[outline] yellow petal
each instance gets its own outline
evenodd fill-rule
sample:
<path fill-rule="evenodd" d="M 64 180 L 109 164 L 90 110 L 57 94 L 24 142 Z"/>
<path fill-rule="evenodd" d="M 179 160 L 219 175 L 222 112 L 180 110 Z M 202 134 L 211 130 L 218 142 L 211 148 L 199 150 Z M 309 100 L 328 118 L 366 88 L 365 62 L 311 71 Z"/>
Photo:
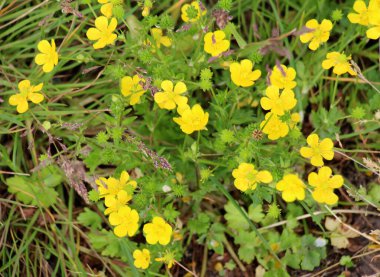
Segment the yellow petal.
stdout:
<path fill-rule="evenodd" d="M 172 82 L 168 80 L 164 80 L 161 84 L 161 87 L 164 91 L 171 92 L 173 91 L 173 84 Z"/>
<path fill-rule="evenodd" d="M 108 18 L 112 17 L 112 13 L 113 5 L 112 3 L 107 3 L 101 6 L 101 13 Z"/>
<path fill-rule="evenodd" d="M 53 70 L 54 66 L 53 62 L 51 61 L 49 61 L 43 65 L 43 71 L 46 73 L 51 72 Z"/>
<path fill-rule="evenodd" d="M 31 86 L 30 81 L 28 80 L 24 80 L 18 83 L 18 88 L 20 92 L 25 92 L 29 90 Z"/>
<path fill-rule="evenodd" d="M 119 237 L 125 237 L 127 234 L 128 230 L 128 226 L 123 224 L 122 225 L 118 225 L 114 230 L 114 234 Z"/>
<path fill-rule="evenodd" d="M 256 176 L 256 177 L 259 182 L 268 183 L 272 182 L 273 178 L 270 172 L 265 170 L 263 171 L 259 171 Z"/>
<path fill-rule="evenodd" d="M 319 166 L 323 166 L 324 164 L 323 160 L 321 155 L 315 155 L 311 158 L 310 163 L 313 165 L 319 167 Z"/>
<path fill-rule="evenodd" d="M 319 178 L 317 174 L 318 173 L 312 172 L 308 175 L 308 181 L 310 185 L 314 187 L 318 187 L 320 183 Z"/>
<path fill-rule="evenodd" d="M 323 31 L 327 32 L 331 30 L 333 26 L 332 22 L 330 20 L 324 19 L 323 19 L 320 25 L 320 27 Z"/>
<path fill-rule="evenodd" d="M 251 71 L 253 67 L 253 65 L 251 61 L 247 59 L 245 59 L 241 61 L 241 66 L 244 71 Z"/>
<path fill-rule="evenodd" d="M 175 85 L 174 92 L 174 93 L 179 94 L 181 94 L 187 91 L 187 87 L 186 87 L 185 83 L 181 82 L 179 82 Z"/>
<path fill-rule="evenodd" d="M 86 35 L 89 40 L 96 40 L 100 39 L 101 35 L 101 33 L 98 29 L 94 28 L 91 28 L 87 30 Z"/>
<path fill-rule="evenodd" d="M 116 29 L 117 25 L 117 22 L 116 18 L 111 18 L 108 28 L 109 33 L 110 32 L 112 32 Z"/>
<path fill-rule="evenodd" d="M 41 83 L 35 86 L 34 87 L 33 85 L 32 92 L 36 92 L 41 91 L 41 90 L 43 87 L 43 83 Z"/>
<path fill-rule="evenodd" d="M 316 19 L 312 19 L 308 21 L 307 21 L 305 25 L 307 28 L 311 29 L 315 29 L 319 27 L 319 24 L 317 20 Z"/>
<path fill-rule="evenodd" d="M 319 136 L 316 134 L 312 134 L 307 137 L 307 141 L 308 145 L 314 148 L 314 147 L 318 147 L 319 145 Z"/>
<path fill-rule="evenodd" d="M 37 65 L 43 65 L 45 62 L 46 64 L 47 56 L 46 54 L 37 54 L 35 58 L 35 61 Z"/>
<path fill-rule="evenodd" d="M 367 30 L 366 34 L 369 39 L 371 39 L 375 40 L 379 39 L 380 35 L 380 26 L 375 26 L 377 27 L 373 27 Z"/>
<path fill-rule="evenodd" d="M 28 95 L 29 101 L 30 99 L 33 103 L 37 104 L 43 101 L 44 97 L 42 94 L 38 93 L 31 93 Z"/>
<path fill-rule="evenodd" d="M 97 17 L 95 21 L 95 25 L 98 30 L 102 32 L 106 31 L 108 27 L 108 19 L 104 16 L 101 16 Z"/>
<path fill-rule="evenodd" d="M 49 54 L 51 50 L 51 46 L 47 40 L 43 40 L 38 43 L 37 47 L 40 52 L 45 54 Z"/>
<path fill-rule="evenodd" d="M 23 113 L 27 111 L 29 107 L 28 104 L 27 100 L 24 98 L 20 98 L 20 102 L 19 100 L 16 110 L 20 113 Z"/>
<path fill-rule="evenodd" d="M 313 151 L 311 148 L 307 147 L 302 147 L 300 150 L 300 152 L 301 156 L 306 158 L 310 158 L 312 157 L 314 152 Z"/>

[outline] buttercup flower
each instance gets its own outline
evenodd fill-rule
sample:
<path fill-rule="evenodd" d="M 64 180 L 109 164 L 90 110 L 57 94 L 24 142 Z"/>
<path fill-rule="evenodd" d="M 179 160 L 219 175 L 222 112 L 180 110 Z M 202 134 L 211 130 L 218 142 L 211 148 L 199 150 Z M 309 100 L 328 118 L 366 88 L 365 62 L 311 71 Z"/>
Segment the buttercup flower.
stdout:
<path fill-rule="evenodd" d="M 172 227 L 162 218 L 157 216 L 153 218 L 152 223 L 148 223 L 144 225 L 143 230 L 146 240 L 149 244 L 156 244 L 158 243 L 162 245 L 166 245 L 170 242 L 172 234 Z"/>
<path fill-rule="evenodd" d="M 29 80 L 24 80 L 20 82 L 19 81 L 18 88 L 20 92 L 16 94 L 11 96 L 9 99 L 9 104 L 13 106 L 17 106 L 16 109 L 18 113 L 23 113 L 27 111 L 29 107 L 28 102 L 28 101 L 32 101 L 33 103 L 37 104 L 43 101 L 44 97 L 41 93 L 36 93 L 40 91 L 41 91 L 42 87 L 43 87 L 43 83 L 41 83 L 36 86 L 32 86 Z"/>
<path fill-rule="evenodd" d="M 308 177 L 308 181 L 310 185 L 314 187 L 314 191 L 312 193 L 312 198 L 319 203 L 325 203 L 329 205 L 335 204 L 338 200 L 338 196 L 334 194 L 334 189 L 342 186 L 344 181 L 342 175 L 337 175 L 331 176 L 332 172 L 331 168 L 325 166 L 320 168 L 318 174 L 314 172 L 310 173 Z"/>
<path fill-rule="evenodd" d="M 148 249 L 144 249 L 140 250 L 138 249 L 133 252 L 134 264 L 136 268 L 138 268 L 145 269 L 149 267 L 150 261 L 150 252 Z"/>
<path fill-rule="evenodd" d="M 117 37 L 117 35 L 113 33 L 117 26 L 117 21 L 115 18 L 111 18 L 110 22 L 108 24 L 108 20 L 106 16 L 101 16 L 95 19 L 95 27 L 97 28 L 89 28 L 86 34 L 89 40 L 96 40 L 97 42 L 93 44 L 94 49 L 98 49 L 103 48 L 107 45 L 114 44 L 115 41 Z"/>
<path fill-rule="evenodd" d="M 257 186 L 258 183 L 269 183 L 273 180 L 272 176 L 270 172 L 265 170 L 261 171 L 256 170 L 253 164 L 247 163 L 241 163 L 238 168 L 233 170 L 232 174 L 235 179 L 234 184 L 236 188 L 244 192 L 244 191 L 251 190 L 255 190 Z"/>
<path fill-rule="evenodd" d="M 119 180 L 115 178 L 111 177 L 107 179 L 103 177 L 100 178 L 95 181 L 98 186 L 98 190 L 99 192 L 100 198 L 105 197 L 106 202 L 108 197 L 109 198 L 117 196 L 120 191 L 128 187 L 129 186 L 133 186 L 131 187 L 136 188 L 137 184 L 137 182 L 133 180 L 129 180 L 129 176 L 128 172 L 124 171 L 121 174 L 121 175 Z"/>
<path fill-rule="evenodd" d="M 132 76 L 134 77 L 127 76 L 123 77 L 121 81 L 121 92 L 123 96 L 129 97 L 129 101 L 130 105 L 134 105 L 140 102 L 140 97 L 147 91 L 142 88 L 144 87 L 140 84 L 145 82 L 145 80 L 141 78 L 137 75 Z"/>
<path fill-rule="evenodd" d="M 351 56 L 346 56 L 343 52 L 342 54 L 338 52 L 329 52 L 326 57 L 326 60 L 323 61 L 322 64 L 323 69 L 329 69 L 333 66 L 333 73 L 338 74 L 336 75 L 341 75 L 348 72 L 350 74 L 354 76 L 357 75 L 355 71 L 351 68 L 351 66 L 349 62 L 351 60 Z"/>
<path fill-rule="evenodd" d="M 296 200 L 304 200 L 305 196 L 305 190 L 306 186 L 298 176 L 294 174 L 287 174 L 276 185 L 276 189 L 282 192 L 282 198 L 287 202 L 292 202 Z"/>
<path fill-rule="evenodd" d="M 139 215 L 138 215 L 137 211 L 127 206 L 123 206 L 116 212 L 111 213 L 109 217 L 109 221 L 111 225 L 116 226 L 114 230 L 114 234 L 119 237 L 123 237 L 127 235 L 131 237 L 137 232 L 138 228 Z"/>
<path fill-rule="evenodd" d="M 366 34 L 368 38 L 373 39 L 375 40 L 380 38 L 380 1 L 378 0 L 371 0 L 368 7 L 369 21 L 370 28 L 367 30 Z"/>
<path fill-rule="evenodd" d="M 175 262 L 174 255 L 174 253 L 167 251 L 164 256 L 160 257 L 161 258 L 156 258 L 155 261 L 162 262 L 166 264 L 167 264 L 169 269 L 172 267 Z"/>
<path fill-rule="evenodd" d="M 369 15 L 367 7 L 365 1 L 360 0 L 356 0 L 358 1 L 355 1 L 353 8 L 356 13 L 349 13 L 347 17 L 351 23 L 358 24 L 366 26 L 370 25 L 369 24 Z"/>
<path fill-rule="evenodd" d="M 184 22 L 191 22 L 191 23 L 195 22 L 202 16 L 206 14 L 206 9 L 202 10 L 199 5 L 198 1 L 194 1 L 190 4 L 184 4 L 181 9 L 181 17 Z"/>
<path fill-rule="evenodd" d="M 205 35 L 204 40 L 204 48 L 205 52 L 210 54 L 214 57 L 216 57 L 223 53 L 223 52 L 227 51 L 230 46 L 230 42 L 229 41 L 225 39 L 225 34 L 223 31 L 219 30 L 214 32 L 209 32 Z"/>
<path fill-rule="evenodd" d="M 260 128 L 262 128 L 262 132 L 268 135 L 269 140 L 276 140 L 280 138 L 280 137 L 284 137 L 288 134 L 289 130 L 289 128 L 287 124 L 280 120 L 278 116 L 270 112 L 266 114 L 265 119 L 260 125 Z"/>
<path fill-rule="evenodd" d="M 114 6 L 111 0 L 98 0 L 98 3 L 103 4 L 101 7 L 101 13 L 108 18 L 110 18 L 112 17 L 112 13 L 113 7 Z"/>
<path fill-rule="evenodd" d="M 45 73 L 51 72 L 53 70 L 54 66 L 58 64 L 58 54 L 56 51 L 56 47 L 54 39 L 52 39 L 50 45 L 47 40 L 43 40 L 38 43 L 37 47 L 38 49 L 41 53 L 36 55 L 35 59 L 36 65 L 40 65 L 44 66 L 42 68 Z"/>
<path fill-rule="evenodd" d="M 166 47 L 170 47 L 172 43 L 171 39 L 167 36 L 164 36 L 163 33 L 162 29 L 158 28 L 152 28 L 150 31 L 153 38 L 156 43 L 156 47 L 159 48 L 160 48 L 161 44 L 165 46 Z"/>
<path fill-rule="evenodd" d="M 253 85 L 256 80 L 261 76 L 261 71 L 259 70 L 252 71 L 253 65 L 251 61 L 247 59 L 243 59 L 240 63 L 236 62 L 232 63 L 229 68 L 230 68 L 231 78 L 234 84 L 238 86 L 244 87 L 248 87 Z"/>
<path fill-rule="evenodd" d="M 332 22 L 330 20 L 324 19 L 322 21 L 320 25 L 316 19 L 312 19 L 306 22 L 306 27 L 311 30 L 308 32 L 300 36 L 300 39 L 302 43 L 306 43 L 310 42 L 308 48 L 314 51 L 322 44 L 328 41 L 330 34 L 330 32 L 333 26 Z"/>
<path fill-rule="evenodd" d="M 128 194 L 128 192 L 124 190 L 120 190 L 116 195 L 110 195 L 105 198 L 105 205 L 107 208 L 104 212 L 105 215 L 112 214 L 110 213 L 116 212 L 122 207 L 126 205 L 132 198 L 132 196 Z"/>
<path fill-rule="evenodd" d="M 266 97 L 262 97 L 260 101 L 261 106 L 265 110 L 269 110 L 275 115 L 284 115 L 285 112 L 290 110 L 295 107 L 297 101 L 294 96 L 294 92 L 293 91 L 288 89 L 284 89 L 280 96 L 279 89 L 275 86 L 269 86 L 266 90 Z"/>
<path fill-rule="evenodd" d="M 189 134 L 193 133 L 195 131 L 205 130 L 208 122 L 209 115 L 208 113 L 203 111 L 202 107 L 198 104 L 196 104 L 191 108 L 187 105 L 179 106 L 178 108 L 178 112 L 181 116 L 182 117 L 177 117 L 172 119 L 178 124 L 179 124 L 181 129 L 184 133 Z"/>
<path fill-rule="evenodd" d="M 165 109 L 170 110 L 175 109 L 177 105 L 182 106 L 186 104 L 188 100 L 186 96 L 182 96 L 187 90 L 186 84 L 182 82 L 178 82 L 174 87 L 172 82 L 168 80 L 164 80 L 161 84 L 161 89 L 162 87 L 163 92 L 159 92 L 155 93 L 154 98 L 155 101 L 161 109 Z"/>
<path fill-rule="evenodd" d="M 324 165 L 323 158 L 327 160 L 332 160 L 334 156 L 333 147 L 333 143 L 331 139 L 327 138 L 323 139 L 320 143 L 319 140 L 319 136 L 316 134 L 312 134 L 307 137 L 307 142 L 310 147 L 301 147 L 300 152 L 301 156 L 306 158 L 311 159 L 311 164 L 315 166 L 322 166 Z"/>
<path fill-rule="evenodd" d="M 280 65 L 280 68 L 279 66 L 275 66 L 270 76 L 270 81 L 271 85 L 278 87 L 280 89 L 293 89 L 297 84 L 294 80 L 296 76 L 296 71 L 291 67 L 287 67 L 284 65 Z"/>

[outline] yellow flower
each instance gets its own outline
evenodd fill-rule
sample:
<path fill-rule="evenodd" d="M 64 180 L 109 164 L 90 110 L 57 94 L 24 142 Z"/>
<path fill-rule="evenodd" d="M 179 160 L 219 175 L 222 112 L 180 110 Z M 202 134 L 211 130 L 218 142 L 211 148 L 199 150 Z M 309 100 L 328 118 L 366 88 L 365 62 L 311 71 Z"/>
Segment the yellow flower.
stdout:
<path fill-rule="evenodd" d="M 225 39 L 225 34 L 223 31 L 219 30 L 214 32 L 209 32 L 205 35 L 204 40 L 204 48 L 205 52 L 210 54 L 214 57 L 218 56 L 224 52 L 227 51 L 230 46 L 230 42 L 229 41 Z"/>
<path fill-rule="evenodd" d="M 112 14 L 113 6 L 114 6 L 111 0 L 98 0 L 98 3 L 103 4 L 101 7 L 101 13 L 108 18 L 111 18 L 113 13 Z"/>
<path fill-rule="evenodd" d="M 42 87 L 43 87 L 43 83 L 41 83 L 36 86 L 32 86 L 29 80 L 24 80 L 20 82 L 19 81 L 18 88 L 20 92 L 14 95 L 12 95 L 9 99 L 9 104 L 13 106 L 17 106 L 16 108 L 18 113 L 23 113 L 27 111 L 29 107 L 28 102 L 28 100 L 33 102 L 33 103 L 37 104 L 43 101 L 44 97 L 41 93 L 36 93 L 40 91 L 41 91 Z"/>
<path fill-rule="evenodd" d="M 36 64 L 39 65 L 43 65 L 42 70 L 46 73 L 50 72 L 53 70 L 54 66 L 58 64 L 58 54 L 56 50 L 56 46 L 53 38 L 50 45 L 47 40 L 43 40 L 38 43 L 37 47 L 38 49 L 41 53 L 36 55 L 35 60 Z"/>
<path fill-rule="evenodd" d="M 172 119 L 178 124 L 179 124 L 181 129 L 184 133 L 189 134 L 193 133 L 195 131 L 205 130 L 208 122 L 209 115 L 208 113 L 203 111 L 202 107 L 198 104 L 196 104 L 191 108 L 187 105 L 179 106 L 178 108 L 178 112 L 181 116 L 182 117 L 177 117 Z"/>
<path fill-rule="evenodd" d="M 310 42 L 308 46 L 311 50 L 315 51 L 322 44 L 328 41 L 330 34 L 330 32 L 333 26 L 332 22 L 330 20 L 324 19 L 322 21 L 320 25 L 316 19 L 312 19 L 306 22 L 306 27 L 312 30 L 302 35 L 301 34 L 300 39 L 302 43 L 306 43 Z"/>
<path fill-rule="evenodd" d="M 107 179 L 103 177 L 102 177 L 95 181 L 98 186 L 98 190 L 99 192 L 100 198 L 105 197 L 105 199 L 117 196 L 120 191 L 130 186 L 134 188 L 136 188 L 137 184 L 137 182 L 133 180 L 129 180 L 129 176 L 128 172 L 124 171 L 121 174 L 121 175 L 119 180 L 115 178 L 111 177 Z"/>
<path fill-rule="evenodd" d="M 105 216 L 106 215 L 116 212 L 122 207 L 126 205 L 132 198 L 132 196 L 128 194 L 128 192 L 124 190 L 120 190 L 116 195 L 110 195 L 105 198 L 105 205 L 107 208 L 104 212 Z"/>
<path fill-rule="evenodd" d="M 272 176 L 270 172 L 265 170 L 261 171 L 255 170 L 255 168 L 253 164 L 247 163 L 241 163 L 238 168 L 233 170 L 232 174 L 235 179 L 234 182 L 235 187 L 243 192 L 249 190 L 255 190 L 257 186 L 258 183 L 269 183 L 273 180 Z"/>
<path fill-rule="evenodd" d="M 293 91 L 288 89 L 284 89 L 280 96 L 279 90 L 280 89 L 274 86 L 269 86 L 266 90 L 266 96 L 268 97 L 262 97 L 260 101 L 261 106 L 265 110 L 269 110 L 275 115 L 284 115 L 285 112 L 290 110 L 295 107 L 297 101 L 294 96 L 294 92 Z"/>
<path fill-rule="evenodd" d="M 327 160 L 332 160 L 334 156 L 333 147 L 333 143 L 331 139 L 327 138 L 323 139 L 320 143 L 319 140 L 319 136 L 316 134 L 312 134 L 307 137 L 307 142 L 310 147 L 301 147 L 300 152 L 301 156 L 306 158 L 311 159 L 311 164 L 315 166 L 322 166 L 324 165 L 323 158 Z"/>
<path fill-rule="evenodd" d="M 169 270 L 170 269 L 176 261 L 175 261 L 174 257 L 174 253 L 167 251 L 164 256 L 160 257 L 161 258 L 156 258 L 155 261 L 162 262 L 168 265 Z"/>
<path fill-rule="evenodd" d="M 161 44 L 165 46 L 165 47 L 169 47 L 173 44 L 172 43 L 171 39 L 167 36 L 163 36 L 163 32 L 162 29 L 158 28 L 152 28 L 150 31 L 152 36 L 156 43 L 156 47 L 159 48 L 160 48 Z"/>
<path fill-rule="evenodd" d="M 172 234 L 172 227 L 162 218 L 157 216 L 153 218 L 152 223 L 148 223 L 144 225 L 143 230 L 144 233 L 146 238 L 147 243 L 152 244 L 157 244 L 157 242 L 162 245 L 166 245 L 170 242 Z"/>
<path fill-rule="evenodd" d="M 129 101 L 130 105 L 134 105 L 140 102 L 140 97 L 147 91 L 142 88 L 144 87 L 140 84 L 145 82 L 145 80 L 141 78 L 137 75 L 132 76 L 134 77 L 127 76 L 123 77 L 121 81 L 121 94 L 127 97 L 130 97 Z"/>
<path fill-rule="evenodd" d="M 265 119 L 260 125 L 260 128 L 262 128 L 262 132 L 268 135 L 269 140 L 276 140 L 280 138 L 280 137 L 284 137 L 288 134 L 289 130 L 289 128 L 287 124 L 280 120 L 278 116 L 270 112 L 266 114 Z"/>
<path fill-rule="evenodd" d="M 259 70 L 252 71 L 253 65 L 251 61 L 247 59 L 243 59 L 240 63 L 236 62 L 232 63 L 229 68 L 230 69 L 231 77 L 232 80 L 235 85 L 243 87 L 247 87 L 252 86 L 257 79 L 261 76 L 261 71 Z"/>
<path fill-rule="evenodd" d="M 366 34 L 368 38 L 373 39 L 375 40 L 380 38 L 380 0 L 371 0 L 369 3 L 368 9 L 369 17 L 369 23 L 370 27 L 367 31 Z"/>
<path fill-rule="evenodd" d="M 308 181 L 311 186 L 316 187 L 312 193 L 312 198 L 319 203 L 325 203 L 329 205 L 335 204 L 338 200 L 338 196 L 334 194 L 334 189 L 342 186 L 344 181 L 342 175 L 337 175 L 331 176 L 332 172 L 331 168 L 325 166 L 320 168 L 318 174 L 314 172 L 310 173 L 308 177 Z"/>
<path fill-rule="evenodd" d="M 103 48 L 107 45 L 114 44 L 115 41 L 117 37 L 117 35 L 113 33 L 117 26 L 117 21 L 115 18 L 111 18 L 110 22 L 108 24 L 108 20 L 106 16 L 101 16 L 95 19 L 95 27 L 97 28 L 89 28 L 86 34 L 89 40 L 96 40 L 97 42 L 93 44 L 94 49 L 98 49 Z"/>
<path fill-rule="evenodd" d="M 199 1 L 194 1 L 190 4 L 186 4 L 182 6 L 181 11 L 181 17 L 184 22 L 196 22 L 201 16 L 205 15 L 207 11 L 205 9 L 202 11 L 198 2 Z M 190 11 L 189 9 L 190 7 Z M 194 15 L 193 13 L 194 11 Z"/>
<path fill-rule="evenodd" d="M 270 76 L 270 81 L 271 85 L 278 87 L 280 89 L 293 89 L 297 84 L 294 80 L 296 76 L 296 71 L 291 67 L 287 67 L 284 65 L 280 65 L 281 67 L 281 71 L 278 66 L 275 66 Z"/>
<path fill-rule="evenodd" d="M 351 68 L 351 66 L 349 62 L 351 60 L 351 56 L 346 56 L 345 54 L 337 52 L 329 52 L 326 57 L 326 58 L 327 59 L 322 62 L 322 67 L 327 70 L 334 66 L 333 71 L 336 75 L 341 75 L 348 72 L 350 74 L 354 76 L 356 75 L 355 71 Z"/>
<path fill-rule="evenodd" d="M 353 8 L 357 13 L 349 13 L 347 17 L 351 23 L 358 24 L 366 26 L 370 25 L 369 24 L 369 15 L 367 7 L 365 1 L 359 0 L 357 1 L 355 1 Z"/>
<path fill-rule="evenodd" d="M 111 213 L 109 217 L 109 221 L 112 226 L 116 226 L 114 230 L 114 234 L 119 237 L 123 237 L 127 235 L 131 237 L 137 232 L 138 228 L 139 215 L 138 215 L 137 211 L 127 206 L 123 206 L 116 212 Z"/>
<path fill-rule="evenodd" d="M 188 100 L 187 97 L 181 95 L 184 94 L 187 90 L 187 89 L 186 85 L 182 82 L 178 82 L 174 87 L 172 82 L 168 80 L 164 80 L 161 84 L 161 89 L 162 87 L 163 92 L 159 92 L 155 93 L 154 98 L 155 101 L 161 109 L 165 109 L 170 110 L 175 109 L 177 105 L 180 106 L 186 105 Z"/>
<path fill-rule="evenodd" d="M 149 267 L 150 261 L 150 252 L 148 249 L 144 249 L 140 250 L 138 249 L 133 252 L 134 264 L 136 268 L 146 269 Z"/>
<path fill-rule="evenodd" d="M 304 200 L 305 196 L 305 190 L 306 186 L 298 176 L 294 174 L 287 174 L 276 185 L 276 189 L 280 191 L 282 191 L 282 198 L 287 202 L 292 202 L 296 200 L 296 199 L 300 200 Z"/>

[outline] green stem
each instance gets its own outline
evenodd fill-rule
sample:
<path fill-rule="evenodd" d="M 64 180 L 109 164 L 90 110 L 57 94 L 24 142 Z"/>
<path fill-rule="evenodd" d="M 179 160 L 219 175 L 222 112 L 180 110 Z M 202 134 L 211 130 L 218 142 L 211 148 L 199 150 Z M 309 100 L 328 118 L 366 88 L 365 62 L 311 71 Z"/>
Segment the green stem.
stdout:
<path fill-rule="evenodd" d="M 337 88 L 339 80 L 339 76 L 338 75 L 335 81 L 333 92 L 333 93 L 330 99 L 330 109 L 334 107 L 335 105 L 334 103 L 337 90 Z"/>

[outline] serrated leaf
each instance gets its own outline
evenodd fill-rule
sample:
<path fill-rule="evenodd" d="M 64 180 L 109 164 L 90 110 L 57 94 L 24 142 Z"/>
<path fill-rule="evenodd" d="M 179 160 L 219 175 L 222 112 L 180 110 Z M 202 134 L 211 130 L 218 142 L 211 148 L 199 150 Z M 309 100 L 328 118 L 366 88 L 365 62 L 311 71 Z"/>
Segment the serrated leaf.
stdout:
<path fill-rule="evenodd" d="M 248 216 L 252 221 L 257 222 L 257 223 L 262 221 L 265 216 L 266 215 L 262 212 L 263 210 L 261 205 L 257 205 L 255 208 L 254 205 L 250 205 L 248 209 Z"/>
<path fill-rule="evenodd" d="M 224 216 L 227 221 L 227 225 L 232 229 L 237 230 L 246 230 L 250 227 L 246 220 L 241 214 L 239 210 L 234 206 L 232 202 L 228 202 L 224 207 L 225 211 L 226 209 L 226 213 Z"/>
<path fill-rule="evenodd" d="M 210 223 L 210 219 L 208 215 L 204 213 L 200 213 L 197 218 L 190 219 L 188 223 L 188 226 L 191 232 L 195 233 L 199 235 L 207 233 L 207 232 L 209 229 Z"/>
<path fill-rule="evenodd" d="M 84 212 L 80 213 L 78 217 L 77 216 L 77 220 L 81 225 L 92 228 L 93 229 L 99 229 L 101 228 L 102 220 L 100 216 L 95 212 L 85 207 Z"/>

